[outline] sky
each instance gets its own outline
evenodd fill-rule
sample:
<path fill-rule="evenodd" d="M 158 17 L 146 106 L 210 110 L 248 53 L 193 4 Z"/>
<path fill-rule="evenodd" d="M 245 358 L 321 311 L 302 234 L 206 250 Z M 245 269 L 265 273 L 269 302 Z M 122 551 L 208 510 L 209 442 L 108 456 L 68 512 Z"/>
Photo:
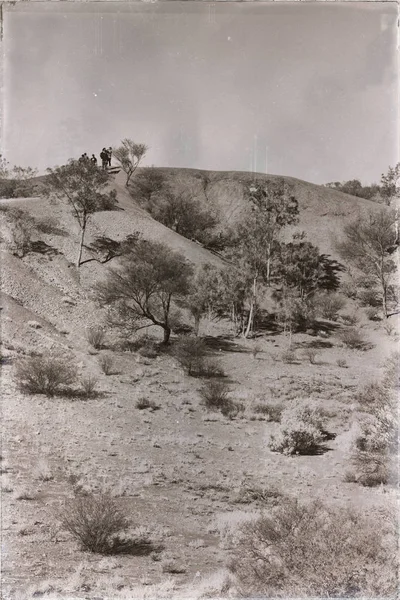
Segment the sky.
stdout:
<path fill-rule="evenodd" d="M 213 3 L 187 2 L 116 3 L 24 3 L 5 5 L 3 57 L 4 72 L 2 152 L 10 163 L 38 168 L 40 172 L 85 152 L 99 154 L 103 146 L 117 146 L 124 137 L 149 146 L 144 165 L 223 170 L 257 171 L 291 176 L 317 183 L 358 179 L 367 184 L 379 180 L 382 173 L 399 160 L 397 29 L 397 5 L 391 2 L 367 3 Z"/>

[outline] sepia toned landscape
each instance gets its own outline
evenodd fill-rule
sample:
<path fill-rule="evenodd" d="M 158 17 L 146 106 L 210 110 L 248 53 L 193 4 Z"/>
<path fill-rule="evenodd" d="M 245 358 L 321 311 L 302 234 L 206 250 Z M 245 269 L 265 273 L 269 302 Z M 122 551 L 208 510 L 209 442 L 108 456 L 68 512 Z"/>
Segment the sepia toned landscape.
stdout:
<path fill-rule="evenodd" d="M 1 337 L 1 524 L 2 544 L 1 587 L 3 600 L 47 599 L 136 600 L 227 598 L 398 598 L 398 488 L 399 296 L 398 275 L 400 163 L 385 164 L 366 181 L 356 171 L 350 178 L 338 158 L 338 180 L 314 183 L 284 174 L 269 174 L 268 163 L 262 171 L 255 137 L 250 171 L 227 160 L 227 169 L 189 167 L 169 157 L 153 166 L 152 142 L 138 136 L 131 124 L 114 144 L 92 155 L 93 142 L 65 147 L 61 159 L 37 168 L 44 154 L 29 166 L 26 158 L 31 138 L 21 150 L 22 163 L 14 159 L 19 150 L 8 125 L 8 144 L 0 162 Z M 224 9 L 208 14 L 207 26 L 223 27 Z M 141 27 L 152 18 L 165 22 L 165 14 L 147 6 Z"/>

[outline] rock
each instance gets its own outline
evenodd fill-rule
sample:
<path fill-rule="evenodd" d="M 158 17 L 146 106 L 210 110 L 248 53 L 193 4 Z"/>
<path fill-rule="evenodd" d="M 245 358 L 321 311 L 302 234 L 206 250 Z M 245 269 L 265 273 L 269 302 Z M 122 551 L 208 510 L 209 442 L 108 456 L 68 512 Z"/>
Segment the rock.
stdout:
<path fill-rule="evenodd" d="M 28 321 L 27 324 L 30 327 L 34 329 L 38 329 L 42 328 L 42 326 L 39 322 L 32 320 L 33 321 Z"/>

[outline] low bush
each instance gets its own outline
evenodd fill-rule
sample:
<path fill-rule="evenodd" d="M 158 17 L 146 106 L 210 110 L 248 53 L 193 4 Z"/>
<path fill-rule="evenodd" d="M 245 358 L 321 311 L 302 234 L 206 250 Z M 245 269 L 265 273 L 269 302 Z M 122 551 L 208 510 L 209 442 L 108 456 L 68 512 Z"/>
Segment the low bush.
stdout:
<path fill-rule="evenodd" d="M 380 307 L 382 304 L 382 300 L 381 295 L 379 291 L 373 288 L 363 289 L 359 291 L 357 295 L 359 299 L 363 306 L 376 307 Z"/>
<path fill-rule="evenodd" d="M 90 344 L 96 349 L 102 349 L 106 333 L 104 328 L 99 326 L 94 327 L 87 328 L 86 335 L 87 339 Z"/>
<path fill-rule="evenodd" d="M 236 402 L 229 398 L 229 394 L 230 390 L 228 385 L 225 382 L 216 380 L 210 380 L 205 383 L 200 391 L 200 394 L 207 409 L 221 412 L 225 416 L 231 418 L 236 416 L 245 409 L 242 403 Z"/>
<path fill-rule="evenodd" d="M 225 382 L 216 380 L 212 380 L 205 383 L 201 389 L 200 394 L 206 407 L 207 408 L 213 410 L 219 410 L 225 406 L 226 406 L 229 400 L 228 396 L 230 391 L 229 386 Z"/>
<path fill-rule="evenodd" d="M 358 329 L 352 328 L 344 331 L 339 335 L 340 339 L 345 346 L 352 349 L 360 350 L 365 351 L 371 348 L 371 343 L 366 340 Z"/>
<path fill-rule="evenodd" d="M 279 423 L 281 420 L 282 413 L 284 409 L 282 404 L 271 404 L 259 403 L 255 405 L 253 410 L 257 414 L 261 414 L 265 416 L 269 422 L 275 422 Z"/>
<path fill-rule="evenodd" d="M 68 363 L 65 359 L 49 356 L 34 356 L 19 361 L 16 366 L 16 379 L 22 391 L 32 394 L 45 394 L 50 397 L 58 393 L 63 389 L 75 383 L 77 376 L 77 369 L 75 365 Z"/>
<path fill-rule="evenodd" d="M 280 429 L 276 435 L 272 435 L 269 444 L 270 448 L 275 451 L 290 455 L 297 454 L 311 454 L 316 452 L 321 443 L 324 439 L 323 426 L 323 418 L 319 410 L 306 405 L 298 405 L 294 404 L 282 411 Z"/>
<path fill-rule="evenodd" d="M 96 388 L 98 383 L 98 378 L 93 376 L 89 376 L 81 379 L 81 383 L 83 391 L 84 396 L 89 398 L 95 395 Z"/>
<path fill-rule="evenodd" d="M 173 349 L 173 353 L 176 358 L 189 375 L 198 375 L 204 368 L 207 351 L 205 342 L 200 338 L 192 336 L 182 336 L 176 343 Z"/>
<path fill-rule="evenodd" d="M 61 519 L 63 527 L 72 534 L 84 550 L 105 555 L 120 554 L 147 555 L 154 551 L 153 543 L 145 539 L 130 539 L 126 534 L 130 524 L 128 520 L 111 497 L 105 496 L 84 495 L 79 496 L 65 504 Z"/>
<path fill-rule="evenodd" d="M 137 400 L 135 405 L 137 409 L 141 410 L 150 409 L 154 411 L 159 409 L 159 406 L 153 401 L 152 401 L 145 397 L 142 397 Z"/>
<path fill-rule="evenodd" d="M 342 358 L 338 358 L 336 362 L 337 365 L 342 368 L 346 368 L 348 367 L 347 362 L 346 360 Z"/>
<path fill-rule="evenodd" d="M 236 577 L 240 597 L 290 598 L 295 597 L 342 598 L 357 597 L 380 598 L 395 598 L 397 591 L 397 535 L 395 518 L 389 519 L 385 516 L 366 516 L 364 512 L 341 507 L 329 507 L 318 501 L 304 503 L 289 499 L 281 499 L 279 504 L 257 518 L 242 525 L 236 538 L 233 554 L 229 567 Z"/>
<path fill-rule="evenodd" d="M 304 356 L 309 359 L 310 364 L 316 364 L 316 362 L 317 350 L 314 348 L 307 348 L 302 352 L 304 352 Z"/>
<path fill-rule="evenodd" d="M 351 314 L 343 314 L 341 315 L 341 319 L 343 322 L 344 323 L 351 326 L 355 326 L 359 322 L 359 318 L 357 314 L 355 313 Z"/>
<path fill-rule="evenodd" d="M 114 362 L 112 356 L 108 354 L 104 354 L 99 357 L 99 365 L 101 369 L 105 375 L 111 375 L 113 372 Z"/>
<path fill-rule="evenodd" d="M 144 345 L 139 348 L 138 353 L 142 356 L 146 358 L 152 358 L 150 359 L 156 358 L 159 354 L 159 348 L 158 344 L 154 342 L 149 340 L 150 341 L 145 342 Z"/>
<path fill-rule="evenodd" d="M 346 305 L 346 301 L 344 297 L 338 293 L 326 292 L 317 294 L 315 298 L 315 303 L 317 315 L 329 320 L 334 321 L 338 320 L 338 315 L 339 311 L 343 309 Z"/>
<path fill-rule="evenodd" d="M 380 311 L 377 307 L 369 307 L 365 309 L 365 311 L 367 318 L 371 321 L 379 321 L 381 320 L 381 316 Z"/>
<path fill-rule="evenodd" d="M 376 452 L 365 451 L 357 449 L 353 455 L 351 460 L 353 468 L 351 472 L 353 476 L 353 481 L 358 483 L 366 487 L 373 487 L 389 483 L 390 477 L 390 463 L 387 456 L 381 454 Z"/>
<path fill-rule="evenodd" d="M 289 364 L 295 364 L 297 361 L 297 357 L 296 353 L 293 349 L 289 348 L 282 352 L 281 358 L 282 362 Z"/>

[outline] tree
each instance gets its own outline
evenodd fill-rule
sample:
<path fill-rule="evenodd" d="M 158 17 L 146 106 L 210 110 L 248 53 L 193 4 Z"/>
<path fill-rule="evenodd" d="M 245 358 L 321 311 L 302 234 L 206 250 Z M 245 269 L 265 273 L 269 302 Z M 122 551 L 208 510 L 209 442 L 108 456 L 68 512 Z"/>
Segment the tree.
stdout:
<path fill-rule="evenodd" d="M 122 170 L 127 174 L 126 185 L 127 188 L 132 177 L 149 148 L 144 144 L 138 144 L 130 139 L 126 138 L 122 140 L 121 145 L 113 150 L 113 156 L 121 166 Z"/>
<path fill-rule="evenodd" d="M 164 333 L 164 343 L 168 344 L 171 332 L 170 315 L 173 302 L 186 296 L 190 290 L 190 281 L 194 270 L 187 262 L 182 254 L 170 250 L 165 244 L 140 240 L 135 246 L 130 253 L 121 259 L 121 267 L 117 270 L 111 270 L 106 281 L 98 284 L 95 288 L 98 300 L 103 304 L 111 305 L 114 311 L 111 317 L 111 322 L 115 325 L 131 332 L 135 332 L 144 327 L 148 327 L 149 323 L 161 327 Z"/>
<path fill-rule="evenodd" d="M 152 194 L 149 200 L 143 204 L 144 208 L 152 215 L 154 219 L 160 222 L 180 235 L 192 240 L 196 240 L 202 243 L 211 240 L 210 231 L 217 225 L 217 218 L 206 208 L 202 204 L 195 196 L 194 192 L 181 182 L 177 182 L 173 187 L 170 185 L 166 186 L 158 193 Z"/>
<path fill-rule="evenodd" d="M 81 259 L 87 225 L 93 213 L 103 210 L 112 210 L 117 203 L 116 191 L 103 192 L 108 182 L 108 173 L 98 167 L 90 161 L 79 161 L 71 159 L 66 165 L 46 170 L 49 174 L 45 186 L 45 194 L 54 194 L 61 199 L 66 199 L 72 208 L 72 213 L 79 225 L 81 233 L 77 263 L 78 268 L 82 263 Z"/>
<path fill-rule="evenodd" d="M 378 212 L 367 214 L 360 217 L 355 221 L 345 226 L 344 231 L 345 239 L 337 245 L 337 249 L 344 260 L 346 260 L 374 281 L 380 289 L 382 306 L 385 317 L 388 318 L 388 304 L 391 281 L 396 271 L 396 264 L 392 257 L 393 248 L 398 247 L 398 242 L 396 230 L 397 216 L 394 210 L 383 209 Z"/>
<path fill-rule="evenodd" d="M 140 233 L 136 232 L 134 234 L 128 235 L 124 240 L 119 241 L 103 236 L 97 236 L 90 246 L 85 246 L 94 256 L 88 259 L 81 261 L 80 265 L 90 262 L 95 261 L 101 264 L 105 264 L 115 258 L 120 257 L 130 253 L 140 238 Z"/>
<path fill-rule="evenodd" d="M 197 337 L 201 320 L 207 313 L 210 319 L 218 317 L 218 308 L 221 298 L 221 271 L 217 268 L 207 263 L 201 267 L 193 278 L 189 294 L 185 298 L 183 304 L 189 311 L 193 317 L 195 322 L 194 331 Z"/>
<path fill-rule="evenodd" d="M 298 222 L 298 203 L 292 192 L 292 189 L 282 178 L 273 181 L 255 180 L 247 191 L 246 195 L 249 203 L 242 222 L 237 227 L 236 239 L 237 243 L 235 253 L 240 256 L 247 271 L 251 275 L 252 283 L 252 296 L 250 304 L 250 310 L 247 327 L 243 336 L 247 337 L 252 327 L 257 299 L 257 284 L 261 277 L 268 287 L 271 280 L 271 261 L 274 247 L 282 229 L 287 226 Z"/>
<path fill-rule="evenodd" d="M 30 167 L 22 167 L 14 165 L 12 169 L 6 159 L 0 154 L 0 198 L 7 198 L 28 197 L 33 195 L 36 190 L 36 185 L 32 180 L 37 174 L 37 170 Z"/>
<path fill-rule="evenodd" d="M 381 194 L 385 201 L 387 205 L 391 205 L 396 198 L 397 200 L 400 196 L 400 187 L 398 183 L 400 178 L 400 163 L 397 163 L 395 167 L 389 167 L 387 174 L 382 174 L 381 179 Z"/>
<path fill-rule="evenodd" d="M 140 202 L 148 204 L 151 200 L 153 195 L 159 194 L 164 188 L 167 182 L 165 174 L 158 168 L 154 167 L 145 167 L 139 171 L 136 176 L 133 183 L 133 189 L 131 192 L 132 196 L 136 197 L 137 196 Z"/>
<path fill-rule="evenodd" d="M 274 259 L 275 280 L 286 287 L 291 288 L 296 288 L 301 299 L 305 299 L 311 296 L 318 290 L 328 290 L 333 291 L 338 289 L 340 283 L 339 272 L 344 271 L 344 266 L 336 261 L 331 259 L 326 255 L 320 253 L 318 248 L 311 243 L 304 240 L 304 234 L 293 236 L 293 242 L 276 244 L 276 251 Z"/>

